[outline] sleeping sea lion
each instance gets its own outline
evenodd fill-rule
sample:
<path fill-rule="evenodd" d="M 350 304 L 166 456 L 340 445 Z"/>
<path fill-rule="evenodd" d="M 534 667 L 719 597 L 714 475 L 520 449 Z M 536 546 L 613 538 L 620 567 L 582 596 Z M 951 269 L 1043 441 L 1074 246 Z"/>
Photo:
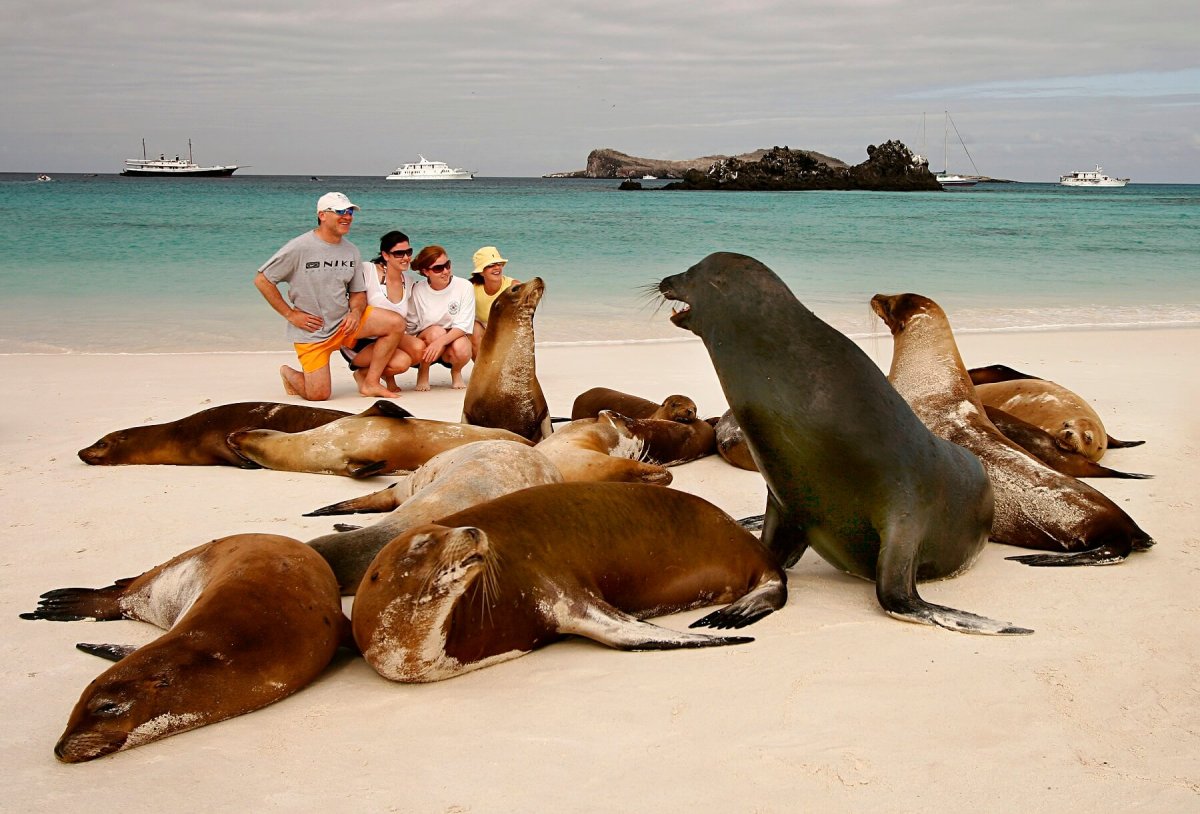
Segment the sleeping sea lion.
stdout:
<path fill-rule="evenodd" d="M 557 429 L 555 433 L 537 444 L 536 449 L 545 455 L 560 471 L 565 482 L 625 481 L 668 485 L 674 477 L 664 465 L 642 461 L 647 444 L 630 430 L 631 420 L 609 411 L 603 411 L 599 418 L 574 420 Z"/>
<path fill-rule="evenodd" d="M 367 661 L 385 678 L 406 682 L 433 682 L 508 660 L 573 634 L 622 650 L 674 649 L 743 643 L 751 639 L 676 632 L 640 620 L 716 603 L 734 602 L 691 625 L 740 629 L 781 607 L 786 600 L 786 577 L 759 542 L 713 505 L 689 493 L 632 483 L 570 483 L 531 487 L 406 532 L 383 547 L 369 568 L 353 604 L 353 633 Z"/>
<path fill-rule="evenodd" d="M 54 751 L 66 763 L 83 762 L 262 708 L 305 687 L 324 670 L 349 631 L 332 572 L 318 554 L 294 539 L 274 535 L 239 534 L 200 545 L 139 576 L 101 589 L 66 588 L 44 593 L 38 609 L 21 618 L 62 621 L 136 619 L 169 629 L 153 642 L 136 649 L 107 645 L 79 645 L 82 650 L 121 659 L 85 688 Z"/>
<path fill-rule="evenodd" d="M 642 419 L 657 419 L 688 423 L 695 421 L 697 416 L 697 408 L 693 400 L 685 396 L 676 394 L 668 396 L 659 404 L 640 397 L 603 387 L 594 387 L 577 396 L 573 404 L 571 418 L 576 419 L 597 417 L 602 410 L 608 410 L 631 418 Z"/>

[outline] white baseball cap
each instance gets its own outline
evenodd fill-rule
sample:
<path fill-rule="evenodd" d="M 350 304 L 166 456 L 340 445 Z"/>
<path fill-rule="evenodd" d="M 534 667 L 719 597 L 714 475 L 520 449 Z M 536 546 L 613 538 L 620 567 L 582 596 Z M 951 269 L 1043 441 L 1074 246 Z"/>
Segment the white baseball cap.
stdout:
<path fill-rule="evenodd" d="M 338 192 L 330 192 L 321 196 L 317 203 L 317 212 L 332 210 L 338 210 L 351 208 L 357 210 L 361 208 L 357 205 L 352 203 L 344 193 Z"/>

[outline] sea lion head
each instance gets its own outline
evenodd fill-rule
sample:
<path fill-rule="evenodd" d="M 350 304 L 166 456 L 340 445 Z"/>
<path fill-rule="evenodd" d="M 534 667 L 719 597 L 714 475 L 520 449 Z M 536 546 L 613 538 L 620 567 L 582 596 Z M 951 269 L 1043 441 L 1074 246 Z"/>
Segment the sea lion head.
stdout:
<path fill-rule="evenodd" d="M 109 433 L 86 448 L 79 450 L 78 457 L 85 463 L 91 465 L 98 465 L 115 464 L 121 462 L 119 453 L 126 440 L 127 434 L 125 430 L 121 430 Z"/>
<path fill-rule="evenodd" d="M 670 320 L 676 326 L 688 330 L 709 341 L 718 339 L 728 331 L 745 332 L 751 325 L 771 325 L 775 306 L 795 299 L 785 284 L 764 264 L 746 255 L 717 251 L 691 267 L 684 273 L 665 278 L 659 282 L 657 289 L 661 296 L 678 304 L 671 313 Z M 751 291 L 758 296 L 744 296 Z"/>
<path fill-rule="evenodd" d="M 690 423 L 696 419 L 698 411 L 696 404 L 692 399 L 683 395 L 675 394 L 667 397 L 653 417 L 683 423 Z"/>
<path fill-rule="evenodd" d="M 356 640 L 364 655 L 383 676 L 395 681 L 416 682 L 436 681 L 459 669 L 457 665 L 449 665 L 445 647 L 451 616 L 458 602 L 477 580 L 482 580 L 478 598 L 486 607 L 494 593 L 496 559 L 485 532 L 475 527 L 448 527 L 429 523 L 399 535 L 380 551 L 358 588 L 354 611 Z M 376 617 L 366 641 L 359 638 L 360 602 Z M 373 600 L 376 594 L 385 601 L 381 605 Z"/>
<path fill-rule="evenodd" d="M 941 310 L 933 300 L 918 294 L 905 293 L 892 295 L 876 294 L 871 300 L 871 306 L 874 311 L 884 322 L 894 336 L 906 329 L 913 318 L 921 314 L 929 313 L 940 314 Z"/>
<path fill-rule="evenodd" d="M 177 680 L 191 668 L 203 669 L 203 665 L 180 663 L 179 657 L 188 653 L 177 648 L 167 652 L 151 649 L 131 654 L 95 679 L 84 691 L 71 714 L 67 727 L 54 748 L 55 756 L 64 763 L 84 762 L 204 725 L 208 720 L 202 713 L 188 710 L 180 695 Z M 196 653 L 195 658 L 211 659 Z"/>
<path fill-rule="evenodd" d="M 531 317 L 540 302 L 545 290 L 544 282 L 540 277 L 536 277 L 531 280 L 514 284 L 500 293 L 493 303 L 489 316 L 489 323 L 492 317 L 501 316 L 510 313 Z"/>
<path fill-rule="evenodd" d="M 1062 422 L 1062 427 L 1055 436 L 1056 444 L 1065 451 L 1078 453 L 1087 457 L 1092 457 L 1097 450 L 1096 433 L 1090 422 L 1075 420 L 1070 420 Z"/>

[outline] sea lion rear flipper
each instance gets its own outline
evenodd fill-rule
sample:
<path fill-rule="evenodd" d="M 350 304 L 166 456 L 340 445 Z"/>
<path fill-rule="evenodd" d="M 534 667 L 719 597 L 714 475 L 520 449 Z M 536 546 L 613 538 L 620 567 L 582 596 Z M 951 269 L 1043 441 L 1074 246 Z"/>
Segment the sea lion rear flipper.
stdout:
<path fill-rule="evenodd" d="M 616 649 L 628 651 L 662 650 L 719 646 L 746 643 L 754 640 L 750 637 L 716 636 L 675 631 L 639 620 L 597 599 L 595 603 L 581 608 L 569 618 L 558 620 L 557 629 L 562 633 L 582 636 Z"/>
<path fill-rule="evenodd" d="M 1125 448 L 1137 446 L 1144 444 L 1145 440 L 1125 441 L 1115 439 L 1110 433 L 1107 437 L 1107 448 Z"/>
<path fill-rule="evenodd" d="M 1029 380 L 1040 380 L 1040 377 L 1029 375 L 1000 364 L 995 364 L 989 366 L 973 368 L 967 371 L 972 383 L 976 385 L 1028 379 Z"/>
<path fill-rule="evenodd" d="M 713 612 L 690 624 L 688 628 L 707 627 L 720 629 L 741 628 L 754 623 L 774 611 L 783 607 L 787 598 L 786 582 L 772 575 L 765 578 L 759 585 L 728 606 Z"/>
<path fill-rule="evenodd" d="M 363 528 L 362 526 L 353 524 L 343 523 L 335 523 L 333 527 L 335 531 L 341 533 L 353 531 Z"/>
<path fill-rule="evenodd" d="M 736 522 L 741 526 L 751 532 L 763 530 L 765 514 L 759 514 L 738 519 Z"/>
<path fill-rule="evenodd" d="M 370 407 L 358 414 L 359 417 L 365 417 L 380 416 L 394 418 L 409 418 L 414 417 L 409 411 L 391 401 L 379 399 Z"/>
<path fill-rule="evenodd" d="M 1066 553 L 1047 553 L 1013 556 L 1006 559 L 1037 567 L 1061 567 L 1114 565 L 1124 561 L 1132 550 L 1130 545 L 1114 545 L 1108 544 L 1097 548 L 1083 551 Z"/>
<path fill-rule="evenodd" d="M 65 588 L 51 590 L 41 595 L 38 607 L 35 611 L 20 614 L 20 618 L 31 620 L 45 619 L 51 621 L 79 621 L 83 620 L 108 621 L 125 618 L 119 605 L 119 601 L 128 585 L 134 578 L 118 579 L 114 585 L 103 588 Z"/>
<path fill-rule="evenodd" d="M 76 643 L 76 648 L 81 651 L 110 661 L 117 662 L 136 651 L 138 647 L 131 645 L 103 644 Z"/>
<path fill-rule="evenodd" d="M 399 506 L 402 501 L 398 500 L 397 496 L 399 492 L 396 488 L 397 483 L 393 484 L 370 494 L 328 505 L 305 514 L 302 516 L 323 516 L 362 513 L 390 512 Z"/>

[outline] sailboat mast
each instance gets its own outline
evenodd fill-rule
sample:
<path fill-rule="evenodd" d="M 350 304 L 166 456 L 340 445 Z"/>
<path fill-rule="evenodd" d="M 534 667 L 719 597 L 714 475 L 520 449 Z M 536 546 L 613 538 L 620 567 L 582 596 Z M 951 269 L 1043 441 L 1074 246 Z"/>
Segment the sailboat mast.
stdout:
<path fill-rule="evenodd" d="M 944 111 L 944 148 L 943 169 L 943 173 L 947 174 L 949 173 L 948 164 L 948 128 L 949 116 L 948 111 Z"/>
<path fill-rule="evenodd" d="M 146 160 L 147 158 L 147 154 L 145 142 L 144 138 L 142 139 L 143 149 L 143 159 Z"/>
<path fill-rule="evenodd" d="M 189 139 L 189 164 L 194 163 L 192 157 L 192 142 L 190 138 Z"/>

